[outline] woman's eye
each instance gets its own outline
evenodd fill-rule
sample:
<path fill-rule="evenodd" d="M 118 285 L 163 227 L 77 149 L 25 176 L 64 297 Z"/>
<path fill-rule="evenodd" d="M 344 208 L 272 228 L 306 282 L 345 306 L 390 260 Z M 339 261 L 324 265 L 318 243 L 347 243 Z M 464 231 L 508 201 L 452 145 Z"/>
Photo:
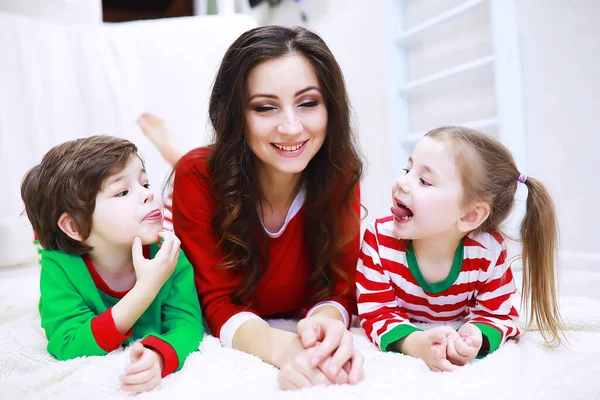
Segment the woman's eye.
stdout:
<path fill-rule="evenodd" d="M 315 107 L 319 104 L 317 101 L 307 101 L 309 102 L 302 103 L 298 106 L 302 107 L 306 107 L 310 108 Z"/>
<path fill-rule="evenodd" d="M 267 106 L 260 106 L 255 108 L 255 111 L 260 113 L 269 111 L 274 110 L 275 110 L 275 107 Z"/>
<path fill-rule="evenodd" d="M 129 191 L 128 190 L 124 190 L 120 192 L 115 195 L 115 197 L 123 197 L 127 195 Z"/>
<path fill-rule="evenodd" d="M 145 187 L 143 188 L 150 189 L 151 185 L 148 183 L 147 183 L 143 185 Z"/>
<path fill-rule="evenodd" d="M 406 173 L 404 174 L 407 174 L 411 171 L 409 169 L 405 168 L 402 170 Z"/>
<path fill-rule="evenodd" d="M 425 186 L 432 186 L 432 184 L 426 181 L 422 178 L 420 178 L 420 183 Z"/>

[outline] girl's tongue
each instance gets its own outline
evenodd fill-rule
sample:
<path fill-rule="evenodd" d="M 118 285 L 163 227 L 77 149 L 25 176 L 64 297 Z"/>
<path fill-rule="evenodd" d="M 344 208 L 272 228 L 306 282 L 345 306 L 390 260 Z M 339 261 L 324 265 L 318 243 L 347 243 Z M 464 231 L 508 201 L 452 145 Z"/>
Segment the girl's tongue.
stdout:
<path fill-rule="evenodd" d="M 393 215 L 399 218 L 405 217 L 409 217 L 413 216 L 413 214 L 411 210 L 404 206 L 403 206 L 396 205 L 391 207 L 391 211 Z"/>

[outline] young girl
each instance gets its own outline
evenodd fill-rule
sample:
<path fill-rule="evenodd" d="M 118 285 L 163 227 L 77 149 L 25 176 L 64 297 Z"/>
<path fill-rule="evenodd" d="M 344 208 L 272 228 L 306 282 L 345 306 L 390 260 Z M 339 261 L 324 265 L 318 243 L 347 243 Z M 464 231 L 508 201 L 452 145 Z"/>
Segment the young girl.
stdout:
<path fill-rule="evenodd" d="M 529 320 L 535 320 L 547 342 L 560 345 L 562 334 L 555 288 L 554 261 L 557 244 L 557 226 L 553 202 L 543 185 L 538 181 L 519 173 L 512 155 L 502 144 L 490 137 L 470 129 L 458 127 L 443 127 L 431 131 L 418 143 L 409 159 L 406 174 L 397 179 L 392 189 L 392 216 L 378 220 L 365 232 L 357 272 L 358 309 L 361 323 L 368 337 L 384 351 L 397 351 L 422 359 L 433 371 L 447 371 L 493 352 L 508 339 L 520 336 L 524 332 L 517 325 L 518 314 L 512 303 L 516 290 L 511 270 L 507 262 L 506 242 L 499 230 L 513 208 L 518 182 L 526 185 L 529 191 L 525 217 L 521 226 L 523 249 L 523 299 L 530 299 Z M 440 326 L 425 331 L 411 322 L 451 323 L 458 321 L 463 324 L 457 331 L 449 326 Z"/>

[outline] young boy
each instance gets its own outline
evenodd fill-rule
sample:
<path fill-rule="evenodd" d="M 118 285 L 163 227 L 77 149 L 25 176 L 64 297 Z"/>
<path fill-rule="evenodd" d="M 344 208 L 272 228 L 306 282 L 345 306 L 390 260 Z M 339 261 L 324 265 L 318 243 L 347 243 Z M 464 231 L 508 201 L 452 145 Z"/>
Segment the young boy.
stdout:
<path fill-rule="evenodd" d="M 189 354 L 197 349 L 204 333 L 200 308 L 194 284 L 193 269 L 180 250 L 180 242 L 173 233 L 162 229 L 163 215 L 150 189 L 143 162 L 137 152 L 137 147 L 129 141 L 108 136 L 93 136 L 67 142 L 52 148 L 43 158 L 41 162 L 27 173 L 22 183 L 21 192 L 27 214 L 41 245 L 40 310 L 42 326 L 48 339 L 48 352 L 59 360 L 85 356 L 103 355 L 140 339 L 131 349 L 131 363 L 121 378 L 123 390 L 136 393 L 152 390 L 160 385 L 161 378 L 181 368 Z"/>

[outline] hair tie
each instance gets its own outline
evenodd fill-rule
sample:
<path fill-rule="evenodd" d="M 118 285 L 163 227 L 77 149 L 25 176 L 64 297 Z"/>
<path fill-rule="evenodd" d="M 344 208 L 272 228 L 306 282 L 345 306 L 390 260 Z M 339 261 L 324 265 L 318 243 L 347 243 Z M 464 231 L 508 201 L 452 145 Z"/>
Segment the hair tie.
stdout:
<path fill-rule="evenodd" d="M 525 183 L 527 179 L 527 175 L 521 174 L 520 174 L 517 180 L 519 180 L 517 181 L 524 184 Z"/>

